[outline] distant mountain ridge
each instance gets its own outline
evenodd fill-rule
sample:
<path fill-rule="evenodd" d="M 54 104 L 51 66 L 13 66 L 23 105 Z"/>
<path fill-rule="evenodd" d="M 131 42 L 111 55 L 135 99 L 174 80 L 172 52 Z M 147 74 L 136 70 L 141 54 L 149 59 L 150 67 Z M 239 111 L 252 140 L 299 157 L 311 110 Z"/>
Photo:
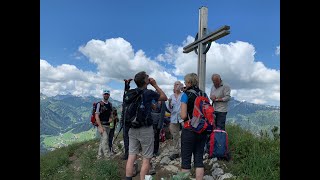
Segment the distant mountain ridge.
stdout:
<path fill-rule="evenodd" d="M 101 100 L 101 98 L 96 98 L 91 96 L 85 97 L 80 97 L 69 95 L 59 95 L 51 97 L 45 96 L 44 94 L 40 94 L 40 135 L 57 135 L 71 130 L 76 133 L 88 130 L 93 127 L 89 122 L 89 118 L 91 114 L 92 104 L 93 102 L 97 102 Z M 119 107 L 122 103 L 110 97 L 109 101 L 113 104 L 114 107 Z"/>
<path fill-rule="evenodd" d="M 41 93 L 40 94 L 40 130 L 41 148 L 45 149 L 42 142 L 44 136 L 55 136 L 70 131 L 75 134 L 93 129 L 93 127 L 89 120 L 90 118 L 92 107 L 92 103 L 100 101 L 102 99 L 91 96 L 85 97 L 81 97 L 70 95 L 60 95 L 49 97 Z M 261 130 L 265 130 L 269 131 L 274 126 L 278 126 L 280 130 L 280 106 L 271 106 L 255 104 L 237 100 L 233 98 L 230 99 L 227 117 L 227 123 L 232 123 L 240 125 L 243 128 L 252 131 L 256 134 Z M 110 102 L 118 109 L 118 113 L 121 112 L 121 106 L 122 102 L 115 100 L 110 97 Z"/>
<path fill-rule="evenodd" d="M 236 100 L 232 97 L 230 101 L 229 102 L 228 108 L 228 112 L 227 116 L 231 117 L 235 116 L 239 114 L 245 115 L 249 114 L 254 113 L 257 111 L 262 110 L 272 111 L 273 110 L 280 110 L 280 106 L 277 106 L 263 105 L 251 103 L 244 101 L 240 101 Z"/>

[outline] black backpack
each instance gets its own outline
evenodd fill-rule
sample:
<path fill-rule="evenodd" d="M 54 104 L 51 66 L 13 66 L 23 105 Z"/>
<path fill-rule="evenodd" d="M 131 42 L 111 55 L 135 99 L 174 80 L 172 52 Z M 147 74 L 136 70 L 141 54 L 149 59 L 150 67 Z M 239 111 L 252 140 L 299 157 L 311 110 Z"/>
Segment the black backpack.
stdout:
<path fill-rule="evenodd" d="M 126 92 L 123 102 L 124 114 L 124 119 L 125 123 L 129 125 L 129 127 L 135 128 L 139 128 L 143 126 L 147 126 L 151 125 L 149 120 L 147 119 L 151 119 L 150 114 L 147 113 L 144 104 L 143 100 L 143 96 L 144 90 L 142 90 L 138 88 L 134 89 L 131 89 Z"/>

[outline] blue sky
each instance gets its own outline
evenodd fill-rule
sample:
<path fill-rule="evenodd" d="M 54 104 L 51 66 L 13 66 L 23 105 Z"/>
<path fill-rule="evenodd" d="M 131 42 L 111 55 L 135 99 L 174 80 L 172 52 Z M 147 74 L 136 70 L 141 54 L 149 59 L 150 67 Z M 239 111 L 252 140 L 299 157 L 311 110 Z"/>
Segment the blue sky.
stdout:
<path fill-rule="evenodd" d="M 165 91 L 167 95 L 171 95 L 174 81 L 179 80 L 183 81 L 183 76 L 188 73 L 193 72 L 197 73 L 197 55 L 193 52 L 184 55 L 182 48 L 193 41 L 198 30 L 199 8 L 205 5 L 208 9 L 208 32 L 214 31 L 224 25 L 230 25 L 230 34 L 213 42 L 207 55 L 206 84 L 206 90 L 209 94 L 212 83 L 210 79 L 212 73 L 219 73 L 225 83 L 229 84 L 232 89 L 231 95 L 237 99 L 260 104 L 279 105 L 280 99 L 280 0 L 228 0 L 224 1 L 194 0 L 168 0 L 154 1 L 142 0 L 128 1 L 120 0 L 116 1 L 98 0 L 57 0 L 53 1 L 40 0 L 40 92 L 50 96 L 58 94 L 71 94 L 81 96 L 93 95 L 97 97 L 101 96 L 102 89 L 110 89 L 112 98 L 121 100 L 123 92 L 123 78 L 134 77 L 135 73 L 143 70 L 156 79 L 160 87 Z"/>

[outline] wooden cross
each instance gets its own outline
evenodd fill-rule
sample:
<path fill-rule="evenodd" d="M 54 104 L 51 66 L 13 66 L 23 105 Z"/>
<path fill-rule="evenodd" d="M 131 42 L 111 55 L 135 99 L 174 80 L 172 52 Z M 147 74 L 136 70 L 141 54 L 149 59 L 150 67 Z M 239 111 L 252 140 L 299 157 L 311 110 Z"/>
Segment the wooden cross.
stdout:
<path fill-rule="evenodd" d="M 183 48 L 183 53 L 188 53 L 194 50 L 195 52 L 198 56 L 198 70 L 199 84 L 199 88 L 205 92 L 205 84 L 206 64 L 206 54 L 211 46 L 211 42 L 221 38 L 231 33 L 229 32 L 230 26 L 225 25 L 213 32 L 209 34 L 207 34 L 207 26 L 208 8 L 203 6 L 199 10 L 199 33 L 197 33 L 196 37 L 194 42 L 188 45 Z"/>

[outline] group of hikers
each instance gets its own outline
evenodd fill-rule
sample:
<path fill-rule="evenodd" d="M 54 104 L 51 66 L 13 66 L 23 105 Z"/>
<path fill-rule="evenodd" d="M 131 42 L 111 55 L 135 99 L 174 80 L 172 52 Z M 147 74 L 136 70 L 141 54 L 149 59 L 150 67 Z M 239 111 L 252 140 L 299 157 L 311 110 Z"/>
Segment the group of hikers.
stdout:
<path fill-rule="evenodd" d="M 199 82 L 197 74 L 191 73 L 184 76 L 184 85 L 179 81 L 175 81 L 173 85 L 173 93 L 169 98 L 158 85 L 155 79 L 149 76 L 145 71 L 141 71 L 134 76 L 134 81 L 137 87 L 130 90 L 130 81 L 133 79 L 125 80 L 125 90 L 120 121 L 116 110 L 109 101 L 110 94 L 110 90 L 103 90 L 103 96 L 102 103 L 98 103 L 95 115 L 98 126 L 98 131 L 101 135 L 99 148 L 97 158 L 109 157 L 115 153 L 112 147 L 114 132 L 117 123 L 120 122 L 123 129 L 124 153 L 123 160 L 127 160 L 126 167 L 126 179 L 130 180 L 137 175 L 138 164 L 136 160 L 139 153 L 142 157 L 142 163 L 140 171 L 140 179 L 143 180 L 147 174 L 155 174 L 155 165 L 151 164 L 151 159 L 159 155 L 159 143 L 160 131 L 164 125 L 166 113 L 170 113 L 170 119 L 169 128 L 172 139 L 169 150 L 171 160 L 181 157 L 181 172 L 189 172 L 191 168 L 191 159 L 193 155 L 196 179 L 203 179 L 204 171 L 203 156 L 205 152 L 205 147 L 208 140 L 208 135 L 204 133 L 197 133 L 193 131 L 187 125 L 192 118 L 193 114 L 195 100 L 197 96 L 194 92 L 204 94 L 204 96 L 211 99 L 214 110 L 214 126 L 218 129 L 225 130 L 226 117 L 230 98 L 230 86 L 223 82 L 219 74 L 212 74 L 211 79 L 213 83 L 209 98 L 203 90 L 199 89 Z M 146 88 L 150 84 L 156 91 Z"/>

